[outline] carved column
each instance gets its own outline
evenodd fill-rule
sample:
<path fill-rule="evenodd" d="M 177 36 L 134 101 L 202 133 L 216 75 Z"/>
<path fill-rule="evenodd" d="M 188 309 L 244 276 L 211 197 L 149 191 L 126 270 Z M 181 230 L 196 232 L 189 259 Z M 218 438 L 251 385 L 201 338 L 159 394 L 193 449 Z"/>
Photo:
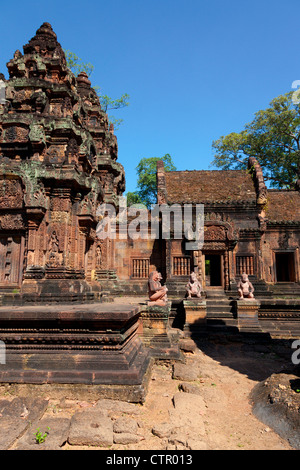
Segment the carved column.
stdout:
<path fill-rule="evenodd" d="M 66 267 L 68 260 L 68 254 L 67 250 L 68 246 L 68 241 L 70 234 L 70 216 L 71 196 L 71 192 L 70 188 L 53 188 L 51 195 L 50 206 L 51 211 L 50 214 L 50 224 L 48 234 L 52 234 L 55 232 L 58 238 L 59 243 L 58 250 L 59 254 L 57 262 L 57 266 L 58 265 Z M 49 262 L 49 258 L 47 261 Z"/>
<path fill-rule="evenodd" d="M 85 227 L 80 227 L 79 232 L 78 251 L 78 267 L 80 270 L 84 270 L 85 266 L 85 252 L 86 242 L 87 228 Z"/>
<path fill-rule="evenodd" d="M 172 265 L 171 246 L 171 240 L 166 239 L 166 279 L 170 279 L 172 275 Z"/>
<path fill-rule="evenodd" d="M 195 261 L 197 262 L 197 272 L 198 278 L 203 288 L 203 266 L 202 268 L 203 260 L 203 255 L 201 250 L 200 250 L 196 252 L 195 251 L 196 257 Z M 193 265 L 196 266 L 196 264 Z"/>
<path fill-rule="evenodd" d="M 235 268 L 235 259 L 233 250 L 231 250 L 228 252 L 229 264 L 229 282 L 231 289 L 236 283 L 236 282 L 235 275 L 236 277 Z"/>
<path fill-rule="evenodd" d="M 37 291 L 37 286 L 34 280 L 43 278 L 45 273 L 44 267 L 39 264 L 40 263 L 39 242 L 38 231 L 42 217 L 44 216 L 44 210 L 37 208 L 27 208 L 27 237 L 26 242 L 27 246 L 26 253 L 26 260 L 24 276 L 24 281 L 22 287 L 22 292 L 32 293 Z"/>
<path fill-rule="evenodd" d="M 44 215 L 45 210 L 38 208 L 28 208 L 27 211 L 27 225 L 28 229 L 27 252 L 27 268 L 31 266 L 35 266 L 39 265 L 39 260 L 38 243 L 37 245 L 38 240 L 37 233 L 41 220 Z"/>
<path fill-rule="evenodd" d="M 33 266 L 36 265 L 35 254 L 36 254 L 35 249 L 36 251 L 36 235 L 38 227 L 37 221 L 33 220 L 28 220 L 28 239 L 27 260 L 27 267 Z"/>
<path fill-rule="evenodd" d="M 229 290 L 230 286 L 229 268 L 229 256 L 228 249 L 226 249 L 224 253 L 224 284 L 225 290 Z"/>

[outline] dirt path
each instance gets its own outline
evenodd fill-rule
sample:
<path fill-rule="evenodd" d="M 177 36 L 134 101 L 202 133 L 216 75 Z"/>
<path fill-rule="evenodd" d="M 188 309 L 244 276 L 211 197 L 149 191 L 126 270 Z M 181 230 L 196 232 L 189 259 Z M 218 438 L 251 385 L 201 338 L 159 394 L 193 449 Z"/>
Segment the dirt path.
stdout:
<path fill-rule="evenodd" d="M 291 450 L 290 444 L 253 416 L 248 398 L 251 390 L 257 382 L 265 379 L 272 373 L 280 371 L 285 365 L 283 361 L 273 355 L 254 352 L 250 346 L 240 344 L 220 345 L 206 344 L 202 350 L 197 349 L 194 353 L 185 353 L 185 364 L 179 371 L 178 378 L 174 380 L 173 365 L 166 363 L 158 363 L 154 367 L 145 405 L 136 405 L 139 409 L 138 417 L 133 416 L 138 422 L 142 438 L 138 443 L 123 445 L 114 443 L 110 450 L 138 449 L 142 450 L 182 450 L 188 448 L 196 450 L 202 449 L 217 450 Z M 53 403 L 47 413 L 58 416 L 69 415 L 80 407 L 93 406 L 87 403 L 78 403 L 73 407 L 71 401 L 69 410 L 62 409 L 59 403 Z M 180 392 L 185 401 L 174 415 L 174 398 Z M 184 417 L 190 412 L 199 414 L 195 421 L 185 422 Z M 191 398 L 199 399 L 199 405 L 195 401 L 196 410 L 185 408 L 190 406 Z M 68 450 L 88 447 L 73 446 L 67 443 L 63 448 Z M 153 428 L 159 429 L 158 435 L 153 435 Z"/>
<path fill-rule="evenodd" d="M 275 372 L 280 365 L 276 360 L 250 351 L 242 353 L 242 346 L 230 347 L 220 347 L 214 350 L 215 359 L 198 350 L 193 354 L 185 354 L 188 367 L 192 369 L 199 366 L 199 374 L 197 379 L 187 383 L 195 386 L 191 391 L 197 391 L 204 400 L 206 409 L 203 416 L 205 433 L 199 442 L 203 442 L 203 448 L 219 450 L 225 450 L 229 449 L 260 450 L 291 449 L 290 445 L 253 416 L 248 398 L 250 392 L 254 385 L 261 379 L 267 378 L 270 372 Z M 169 422 L 169 413 L 173 408 L 172 398 L 178 391 L 179 385 L 186 381 L 172 379 L 172 367 L 164 365 L 156 365 L 152 377 L 147 398 L 142 415 L 146 427 L 150 429 L 154 422 L 158 423 Z M 167 439 L 159 439 L 151 437 L 149 432 L 149 437 L 134 447 L 138 449 L 165 449 L 168 444 Z"/>
<path fill-rule="evenodd" d="M 159 362 L 154 365 L 146 399 L 144 405 L 104 400 L 89 402 L 71 400 L 67 396 L 62 399 L 54 399 L 49 396 L 43 397 L 39 419 L 19 435 L 9 447 L 11 449 L 29 449 L 96 450 L 100 449 L 121 450 L 291 450 L 289 443 L 281 438 L 267 426 L 262 423 L 253 415 L 249 399 L 250 392 L 257 383 L 289 366 L 284 360 L 270 353 L 257 352 L 253 346 L 239 343 L 216 344 L 208 342 L 203 344 L 192 353 L 184 353 L 185 362 L 167 363 Z M 50 426 L 50 434 L 43 444 L 35 444 L 34 433 L 38 425 L 44 431 Z M 0 398 L 5 405 L 17 400 L 12 390 L 0 391 Z M 24 406 L 16 403 L 14 418 L 22 430 Z M 2 424 L 0 432 L 5 433 L 5 422 L 7 431 L 12 431 L 12 422 L 1 415 Z M 35 397 L 30 397 L 36 407 L 40 406 Z M 103 422 L 107 423 L 107 429 L 100 429 Z M 74 415 L 80 418 L 74 427 Z M 101 439 L 108 444 L 99 444 Z M 25 409 L 25 415 L 32 411 Z"/>

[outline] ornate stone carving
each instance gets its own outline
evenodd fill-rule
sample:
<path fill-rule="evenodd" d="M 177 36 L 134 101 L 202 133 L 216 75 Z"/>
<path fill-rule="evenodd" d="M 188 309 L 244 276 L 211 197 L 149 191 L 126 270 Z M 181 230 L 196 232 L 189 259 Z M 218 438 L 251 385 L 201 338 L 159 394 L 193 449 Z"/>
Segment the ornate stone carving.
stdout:
<path fill-rule="evenodd" d="M 53 231 L 50 238 L 48 250 L 48 258 L 47 267 L 58 267 L 62 265 L 62 256 L 60 252 L 59 254 L 59 241 L 57 235 L 55 231 Z"/>
<path fill-rule="evenodd" d="M 200 283 L 197 278 L 197 276 L 193 271 L 190 275 L 190 279 L 189 282 L 186 287 L 187 297 L 188 298 L 201 298 L 202 287 Z"/>
<path fill-rule="evenodd" d="M 16 179 L 16 177 L 10 176 L 0 175 L 0 209 L 8 209 L 23 208 L 23 199 L 24 195 L 23 190 L 20 179 Z"/>
<path fill-rule="evenodd" d="M 45 144 L 45 134 L 43 126 L 38 124 L 32 124 L 30 127 L 29 138 L 31 142 L 36 143 L 41 143 Z"/>
<path fill-rule="evenodd" d="M 158 271 L 154 271 L 149 274 L 148 285 L 148 290 L 149 300 L 148 305 L 155 306 L 155 305 L 160 306 L 165 306 L 167 301 L 167 293 L 168 289 L 164 286 L 163 285 L 162 287 L 160 282 L 161 278 L 160 273 L 156 272 Z"/>
<path fill-rule="evenodd" d="M 3 214 L 5 215 L 0 215 L 0 230 L 10 230 L 14 231 L 23 230 L 25 229 L 25 224 L 23 218 L 21 214 Z"/>
<path fill-rule="evenodd" d="M 70 139 L 67 145 L 66 154 L 66 159 L 68 163 L 78 162 L 78 156 L 79 148 L 75 138 L 71 138 L 73 139 Z"/>
<path fill-rule="evenodd" d="M 254 299 L 254 288 L 252 284 L 249 280 L 247 273 L 243 273 L 237 286 L 239 294 L 240 299 Z"/>
<path fill-rule="evenodd" d="M 226 231 L 224 227 L 219 225 L 212 225 L 210 226 L 205 226 L 204 229 L 204 234 L 205 240 L 214 241 L 214 240 L 221 241 L 226 240 L 227 236 Z"/>
<path fill-rule="evenodd" d="M 261 206 L 266 204 L 267 202 L 267 188 L 265 184 L 263 175 L 261 167 L 259 163 L 256 158 L 252 157 L 250 157 L 248 161 L 248 167 L 250 171 L 252 171 L 254 178 L 256 187 L 257 195 L 257 204 Z"/>

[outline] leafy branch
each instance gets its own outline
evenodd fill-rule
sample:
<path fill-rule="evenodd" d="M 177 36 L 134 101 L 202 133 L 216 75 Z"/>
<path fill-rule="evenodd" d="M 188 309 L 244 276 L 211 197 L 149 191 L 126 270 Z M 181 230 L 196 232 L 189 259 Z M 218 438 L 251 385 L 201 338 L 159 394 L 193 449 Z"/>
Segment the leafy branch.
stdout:
<path fill-rule="evenodd" d="M 93 86 L 99 98 L 101 109 L 106 113 L 111 110 L 118 110 L 125 107 L 129 106 L 129 100 L 130 96 L 126 93 L 122 94 L 120 98 L 114 99 L 111 98 L 107 95 L 102 94 L 99 86 Z M 86 63 L 74 53 L 68 50 L 64 50 L 68 68 L 73 72 L 76 77 L 82 72 L 86 72 L 89 77 L 94 70 L 94 66 L 90 63 Z M 123 122 L 123 119 L 116 119 L 113 115 L 109 115 L 109 122 L 113 124 L 116 131 Z"/>

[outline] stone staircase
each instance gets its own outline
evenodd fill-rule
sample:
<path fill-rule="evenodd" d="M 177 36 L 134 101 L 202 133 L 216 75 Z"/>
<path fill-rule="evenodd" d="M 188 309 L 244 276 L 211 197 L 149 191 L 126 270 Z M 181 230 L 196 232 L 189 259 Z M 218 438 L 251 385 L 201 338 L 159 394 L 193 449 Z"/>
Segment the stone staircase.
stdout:
<path fill-rule="evenodd" d="M 168 298 L 177 299 L 181 299 L 185 298 L 186 294 L 186 286 L 188 282 L 188 278 L 187 276 L 183 279 L 168 279 L 166 283 L 164 284 L 167 286 L 168 290 Z"/>
<path fill-rule="evenodd" d="M 208 326 L 215 329 L 231 327 L 236 327 L 236 321 L 233 303 L 235 302 L 227 296 L 223 288 L 209 287 L 206 291 L 207 320 Z"/>
<path fill-rule="evenodd" d="M 271 291 L 274 298 L 280 298 L 284 299 L 295 298 L 299 298 L 300 300 L 300 283 L 290 282 L 284 282 L 280 283 L 277 283 L 273 285 L 270 286 L 270 291 Z"/>
<path fill-rule="evenodd" d="M 273 297 L 273 293 L 268 284 L 263 280 L 259 279 L 255 276 L 251 275 L 249 275 L 249 280 L 252 284 L 254 288 L 254 292 L 255 298 L 260 299 L 269 299 Z M 237 277 L 236 282 L 232 287 L 231 291 L 226 291 L 226 294 L 230 297 L 234 299 L 238 299 L 239 296 L 237 286 L 241 278 Z"/>

